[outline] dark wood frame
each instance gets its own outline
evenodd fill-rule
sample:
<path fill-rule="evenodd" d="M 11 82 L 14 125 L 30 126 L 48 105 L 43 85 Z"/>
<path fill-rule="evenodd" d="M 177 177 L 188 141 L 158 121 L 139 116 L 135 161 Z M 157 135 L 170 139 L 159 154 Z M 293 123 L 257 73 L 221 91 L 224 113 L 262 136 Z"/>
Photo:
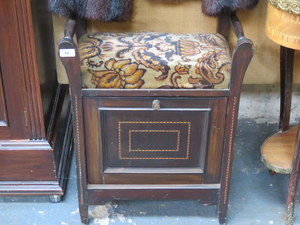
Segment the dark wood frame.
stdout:
<path fill-rule="evenodd" d="M 233 157 L 233 144 L 236 130 L 241 86 L 245 73 L 253 55 L 253 46 L 251 41 L 245 37 L 242 26 L 235 13 L 220 16 L 218 22 L 217 31 L 228 38 L 231 25 L 237 38 L 237 42 L 232 55 L 232 66 L 230 86 L 228 90 L 150 90 L 118 90 L 82 89 L 81 81 L 80 62 L 77 48 L 72 38 L 76 32 L 78 39 L 85 31 L 86 22 L 78 20 L 74 18 L 69 18 L 65 27 L 65 37 L 60 40 L 59 45 L 59 49 L 74 49 L 76 53 L 76 57 L 61 57 L 61 60 L 65 67 L 69 79 L 74 118 L 73 122 L 74 126 L 75 144 L 77 164 L 79 202 L 81 219 L 84 224 L 88 223 L 88 204 L 99 204 L 104 200 L 111 199 L 112 196 L 122 199 L 127 199 L 156 198 L 165 197 L 165 193 L 169 193 L 167 198 L 197 198 L 207 202 L 208 201 L 219 202 L 219 218 L 220 224 L 225 224 L 227 215 L 229 190 Z M 219 184 L 203 186 L 200 185 L 196 186 L 181 187 L 177 185 L 160 186 L 156 188 L 142 187 L 137 185 L 133 187 L 129 187 L 125 185 L 120 186 L 116 189 L 109 185 L 91 185 L 87 183 L 87 167 L 85 149 L 83 112 L 83 98 L 89 96 L 99 97 L 108 96 L 124 96 L 128 97 L 133 96 L 195 96 L 224 97 L 228 98 L 228 102 L 226 111 L 225 134 L 223 150 L 221 176 Z"/>

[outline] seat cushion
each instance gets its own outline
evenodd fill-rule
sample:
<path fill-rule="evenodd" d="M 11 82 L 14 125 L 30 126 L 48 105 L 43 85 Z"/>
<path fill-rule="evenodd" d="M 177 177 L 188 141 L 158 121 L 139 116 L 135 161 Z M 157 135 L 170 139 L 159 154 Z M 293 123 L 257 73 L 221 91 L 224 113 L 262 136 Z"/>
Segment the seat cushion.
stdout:
<path fill-rule="evenodd" d="M 145 33 L 94 33 L 84 35 L 79 41 L 78 45 L 81 63 L 83 88 L 137 88 L 141 89 L 174 88 L 227 89 L 229 84 L 231 69 L 231 59 L 227 43 L 223 36 L 219 34 L 182 34 L 156 33 L 149 32 Z"/>

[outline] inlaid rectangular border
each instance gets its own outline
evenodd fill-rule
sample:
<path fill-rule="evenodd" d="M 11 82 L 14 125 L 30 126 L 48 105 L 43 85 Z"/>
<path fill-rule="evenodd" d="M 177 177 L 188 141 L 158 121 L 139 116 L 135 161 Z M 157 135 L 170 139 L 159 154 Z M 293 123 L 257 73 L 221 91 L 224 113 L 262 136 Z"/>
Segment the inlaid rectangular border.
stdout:
<path fill-rule="evenodd" d="M 151 160 L 155 159 L 164 160 L 185 160 L 189 159 L 190 138 L 191 130 L 191 122 L 184 122 L 164 121 L 119 121 L 118 124 L 119 146 L 119 159 L 124 160 L 132 159 L 137 160 L 151 159 Z M 122 137 L 121 131 L 122 127 L 123 124 L 184 124 L 188 126 L 187 148 L 187 149 L 185 157 L 123 157 L 122 154 L 122 145 L 121 141 Z"/>

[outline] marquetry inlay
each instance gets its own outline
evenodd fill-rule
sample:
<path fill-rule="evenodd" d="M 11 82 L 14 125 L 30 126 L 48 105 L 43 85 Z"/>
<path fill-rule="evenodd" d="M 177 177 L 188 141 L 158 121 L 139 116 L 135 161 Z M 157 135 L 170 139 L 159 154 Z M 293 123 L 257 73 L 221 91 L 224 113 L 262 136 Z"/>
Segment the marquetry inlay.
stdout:
<path fill-rule="evenodd" d="M 163 121 L 118 121 L 118 131 L 119 159 L 126 160 L 131 159 L 140 160 L 153 159 L 168 160 L 172 159 L 177 160 L 188 160 L 190 156 L 190 144 L 191 126 L 191 122 L 185 122 Z M 152 135 L 163 137 L 168 134 L 170 136 L 166 136 L 166 138 L 173 137 L 173 138 L 169 140 L 171 144 L 168 148 L 160 148 L 159 143 L 149 143 L 152 147 L 157 144 L 157 148 L 146 148 L 147 144 L 142 143 L 148 140 L 136 140 L 139 144 L 139 148 L 133 145 L 133 138 L 138 138 L 140 134 Z M 186 138 L 184 138 L 185 145 L 184 149 L 180 149 L 181 141 L 183 137 L 181 135 L 182 131 L 179 129 L 163 129 L 161 125 L 174 125 L 180 127 L 184 126 L 186 133 Z M 147 124 L 156 125 L 161 129 L 130 129 L 124 134 L 123 131 L 126 126 L 133 124 L 138 125 L 143 127 L 147 127 Z M 133 153 L 135 152 L 153 152 L 152 157 L 146 156 L 142 156 L 138 157 L 134 155 L 129 157 L 127 153 Z M 169 154 L 166 156 L 156 155 L 155 153 L 167 152 L 171 152 L 177 153 L 181 151 L 185 151 L 183 156 L 173 156 Z M 122 141 L 123 135 L 128 135 L 128 146 L 124 148 Z"/>
<path fill-rule="evenodd" d="M 287 12 L 277 8 L 270 4 L 269 3 L 266 21 L 266 33 L 269 38 L 276 43 L 289 48 L 296 49 L 300 49 L 300 15 L 295 15 L 297 14 Z"/>

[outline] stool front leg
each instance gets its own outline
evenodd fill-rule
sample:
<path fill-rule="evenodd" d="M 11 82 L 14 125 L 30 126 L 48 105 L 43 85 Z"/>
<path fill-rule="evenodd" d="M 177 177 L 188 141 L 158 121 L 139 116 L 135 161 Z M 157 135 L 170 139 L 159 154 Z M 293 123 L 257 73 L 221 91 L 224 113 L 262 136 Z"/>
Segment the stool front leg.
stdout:
<path fill-rule="evenodd" d="M 242 83 L 247 69 L 250 62 L 253 56 L 253 45 L 251 41 L 245 37 L 242 25 L 234 12 L 231 16 L 231 21 L 234 32 L 238 40 L 236 45 L 234 51 L 232 59 L 231 76 L 230 89 L 230 96 L 228 104 L 228 109 L 227 115 L 231 115 L 226 119 L 226 131 L 227 129 L 224 145 L 223 160 L 221 180 L 221 185 L 219 205 L 219 224 L 225 224 L 227 219 L 228 204 L 231 174 L 234 153 L 233 148 L 234 139 L 236 134 L 236 130 L 238 115 L 239 103 Z"/>
<path fill-rule="evenodd" d="M 63 38 L 59 41 L 58 45 L 59 55 L 62 63 L 66 71 L 68 77 L 72 108 L 73 124 L 73 128 L 75 145 L 75 149 L 77 165 L 77 183 L 78 189 L 79 211 L 82 223 L 83 224 L 88 224 L 88 202 L 87 181 L 85 151 L 84 136 L 83 129 L 84 131 L 83 114 L 82 102 L 81 87 L 81 79 L 80 60 L 78 51 L 73 39 L 75 32 L 76 22 L 75 18 L 69 18 L 66 24 L 65 29 L 65 34 Z"/>

